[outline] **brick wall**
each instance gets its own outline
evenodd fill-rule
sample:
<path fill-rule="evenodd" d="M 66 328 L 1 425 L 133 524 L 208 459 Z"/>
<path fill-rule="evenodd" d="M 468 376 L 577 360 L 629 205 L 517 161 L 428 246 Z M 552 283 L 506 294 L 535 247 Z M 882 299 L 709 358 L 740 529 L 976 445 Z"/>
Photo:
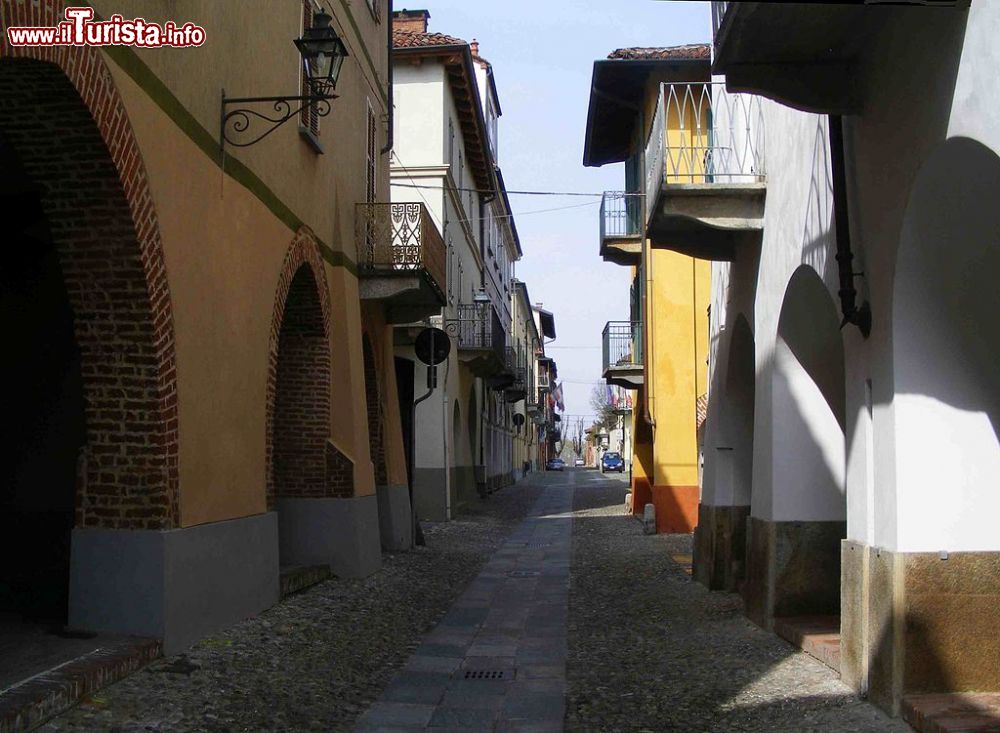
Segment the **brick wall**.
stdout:
<path fill-rule="evenodd" d="M 142 160 L 123 106 L 99 52 L 86 48 L 11 49 L 3 36 L 0 45 L 0 134 L 15 151 L 28 175 L 39 185 L 42 207 L 57 250 L 75 320 L 74 331 L 81 354 L 88 441 L 79 461 L 76 524 L 87 527 L 163 529 L 178 524 L 177 425 L 173 319 L 157 219 Z M 9 25 L 53 25 L 62 18 L 62 2 L 0 0 L 0 9 Z"/>
<path fill-rule="evenodd" d="M 363 352 L 370 455 L 374 466 L 374 478 L 376 485 L 385 486 L 388 480 L 386 466 L 384 440 L 384 412 L 381 400 L 382 396 L 381 383 L 379 376 L 379 362 L 372 347 L 372 342 L 367 333 L 363 335 Z"/>
<path fill-rule="evenodd" d="M 330 355 L 315 278 L 307 265 L 299 268 L 290 286 L 280 331 L 277 363 L 274 426 L 273 481 L 278 495 L 292 497 L 323 497 L 326 493 L 325 483 L 326 471 L 325 444 L 329 434 Z"/>
<path fill-rule="evenodd" d="M 303 226 L 290 246 L 279 278 L 271 327 L 267 395 L 266 426 L 267 498 L 269 508 L 274 508 L 275 497 L 352 497 L 354 492 L 354 463 L 330 441 L 331 378 L 330 335 L 331 307 L 323 263 L 313 234 Z"/>

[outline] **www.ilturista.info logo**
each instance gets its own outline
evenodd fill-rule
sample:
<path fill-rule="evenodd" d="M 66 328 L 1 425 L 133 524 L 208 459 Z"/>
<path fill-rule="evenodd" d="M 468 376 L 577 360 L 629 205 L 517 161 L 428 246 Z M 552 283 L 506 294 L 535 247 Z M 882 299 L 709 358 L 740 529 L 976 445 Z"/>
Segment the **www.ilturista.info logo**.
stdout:
<path fill-rule="evenodd" d="M 188 22 L 180 26 L 170 20 L 161 26 L 138 18 L 126 20 L 120 15 L 112 15 L 108 21 L 93 21 L 94 9 L 87 7 L 67 7 L 65 11 L 66 20 L 53 27 L 10 27 L 6 30 L 10 46 L 104 46 L 108 45 L 146 47 L 190 47 L 204 44 L 206 36 L 204 28 Z"/>

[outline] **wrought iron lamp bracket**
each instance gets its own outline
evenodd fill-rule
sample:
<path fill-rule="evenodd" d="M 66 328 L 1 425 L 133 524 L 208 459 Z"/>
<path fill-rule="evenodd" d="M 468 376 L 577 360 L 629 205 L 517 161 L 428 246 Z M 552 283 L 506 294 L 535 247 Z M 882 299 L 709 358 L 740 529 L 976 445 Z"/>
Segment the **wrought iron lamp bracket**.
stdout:
<path fill-rule="evenodd" d="M 339 96 L 331 91 L 320 88 L 314 88 L 314 94 L 292 96 L 227 98 L 223 89 L 221 101 L 220 146 L 224 151 L 226 144 L 236 147 L 248 147 L 262 140 L 288 121 L 309 108 L 313 108 L 319 117 L 326 117 L 331 109 L 331 101 Z M 271 104 L 271 111 L 262 111 L 253 107 Z M 228 109 L 232 105 L 242 105 L 233 109 Z"/>

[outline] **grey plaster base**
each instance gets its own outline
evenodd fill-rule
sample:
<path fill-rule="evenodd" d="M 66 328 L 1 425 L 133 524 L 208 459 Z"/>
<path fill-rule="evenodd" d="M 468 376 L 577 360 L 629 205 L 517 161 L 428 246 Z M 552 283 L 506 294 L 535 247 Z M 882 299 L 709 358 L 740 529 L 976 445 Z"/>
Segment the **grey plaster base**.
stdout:
<path fill-rule="evenodd" d="M 280 555 L 282 565 L 313 565 L 328 564 L 335 575 L 346 578 L 365 577 L 381 568 L 381 552 L 377 495 L 348 498 L 281 498 L 277 500 Z"/>
<path fill-rule="evenodd" d="M 278 601 L 279 589 L 277 515 L 267 514 L 167 531 L 139 530 L 74 529 L 72 535 L 70 583 L 69 624 L 73 628 L 162 638 L 165 655 L 180 651 L 207 634 L 262 611 Z"/>
<path fill-rule="evenodd" d="M 413 547 L 411 506 L 408 486 L 378 486 L 376 492 L 378 505 L 379 527 L 382 549 L 389 551 L 399 551 L 408 550 Z"/>
<path fill-rule="evenodd" d="M 436 467 L 416 467 L 413 472 L 413 494 L 417 520 L 438 522 L 450 520 L 448 508 L 450 503 L 447 494 L 447 469 Z"/>

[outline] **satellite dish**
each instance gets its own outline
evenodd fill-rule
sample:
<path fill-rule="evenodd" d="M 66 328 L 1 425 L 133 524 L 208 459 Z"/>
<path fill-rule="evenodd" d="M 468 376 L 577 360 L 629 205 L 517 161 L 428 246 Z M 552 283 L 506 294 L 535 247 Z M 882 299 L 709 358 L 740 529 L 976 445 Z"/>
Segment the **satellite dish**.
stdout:
<path fill-rule="evenodd" d="M 433 327 L 423 328 L 416 338 L 414 347 L 417 358 L 424 364 L 430 366 L 436 366 L 448 358 L 451 348 L 451 340 L 447 333 L 441 329 Z"/>

